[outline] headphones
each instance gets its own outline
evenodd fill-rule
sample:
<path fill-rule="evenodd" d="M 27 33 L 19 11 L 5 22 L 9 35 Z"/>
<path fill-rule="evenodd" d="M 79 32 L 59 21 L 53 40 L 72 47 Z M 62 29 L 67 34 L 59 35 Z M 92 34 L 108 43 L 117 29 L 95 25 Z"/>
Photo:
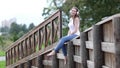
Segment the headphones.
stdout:
<path fill-rule="evenodd" d="M 76 14 L 79 15 L 79 10 L 77 8 L 78 12 L 77 10 Z M 71 13 L 73 11 L 71 10 L 68 12 Z"/>

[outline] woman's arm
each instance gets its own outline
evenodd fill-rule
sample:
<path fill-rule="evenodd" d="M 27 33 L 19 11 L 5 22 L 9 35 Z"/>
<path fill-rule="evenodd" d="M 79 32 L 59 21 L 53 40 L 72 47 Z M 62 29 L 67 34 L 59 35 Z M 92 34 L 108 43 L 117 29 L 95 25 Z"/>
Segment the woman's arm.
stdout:
<path fill-rule="evenodd" d="M 66 35 L 70 35 L 71 33 L 70 29 L 69 31 L 68 29 L 68 34 Z"/>
<path fill-rule="evenodd" d="M 71 34 L 72 34 L 76 33 L 79 29 L 79 24 L 80 22 L 78 16 L 77 19 L 76 17 L 74 21 L 75 29 Z"/>

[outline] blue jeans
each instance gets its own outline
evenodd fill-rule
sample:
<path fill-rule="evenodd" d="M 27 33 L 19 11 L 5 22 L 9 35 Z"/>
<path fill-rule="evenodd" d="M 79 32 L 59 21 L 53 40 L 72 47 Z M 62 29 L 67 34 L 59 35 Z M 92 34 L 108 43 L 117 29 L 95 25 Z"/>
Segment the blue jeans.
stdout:
<path fill-rule="evenodd" d="M 67 56 L 67 51 L 65 45 L 64 47 L 64 43 L 71 40 L 77 36 L 78 35 L 73 34 L 71 35 L 62 37 L 59 41 L 57 45 L 54 49 L 56 53 L 62 48 L 62 49 L 64 56 Z"/>

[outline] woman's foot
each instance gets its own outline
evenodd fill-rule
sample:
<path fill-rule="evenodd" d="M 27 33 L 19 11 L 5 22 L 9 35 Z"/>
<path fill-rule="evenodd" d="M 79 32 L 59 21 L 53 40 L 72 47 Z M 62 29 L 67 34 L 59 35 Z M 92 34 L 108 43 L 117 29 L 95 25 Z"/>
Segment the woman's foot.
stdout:
<path fill-rule="evenodd" d="M 55 51 L 54 50 L 52 51 L 51 52 L 47 54 L 47 56 L 51 56 L 55 55 Z"/>
<path fill-rule="evenodd" d="M 65 66 L 67 63 L 67 57 L 65 57 L 64 62 Z"/>

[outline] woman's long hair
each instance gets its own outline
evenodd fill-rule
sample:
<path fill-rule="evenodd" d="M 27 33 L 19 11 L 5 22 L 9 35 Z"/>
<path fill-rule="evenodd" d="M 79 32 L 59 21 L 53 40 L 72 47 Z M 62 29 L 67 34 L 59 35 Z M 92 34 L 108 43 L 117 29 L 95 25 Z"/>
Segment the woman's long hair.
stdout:
<path fill-rule="evenodd" d="M 72 7 L 73 10 L 73 8 L 76 9 L 77 12 L 76 13 L 75 17 L 73 19 L 73 23 L 74 25 L 75 18 L 78 17 L 79 19 L 79 9 L 76 7 Z M 71 15 L 70 17 L 72 17 Z M 70 9 L 70 11 L 71 11 L 71 10 Z"/>

